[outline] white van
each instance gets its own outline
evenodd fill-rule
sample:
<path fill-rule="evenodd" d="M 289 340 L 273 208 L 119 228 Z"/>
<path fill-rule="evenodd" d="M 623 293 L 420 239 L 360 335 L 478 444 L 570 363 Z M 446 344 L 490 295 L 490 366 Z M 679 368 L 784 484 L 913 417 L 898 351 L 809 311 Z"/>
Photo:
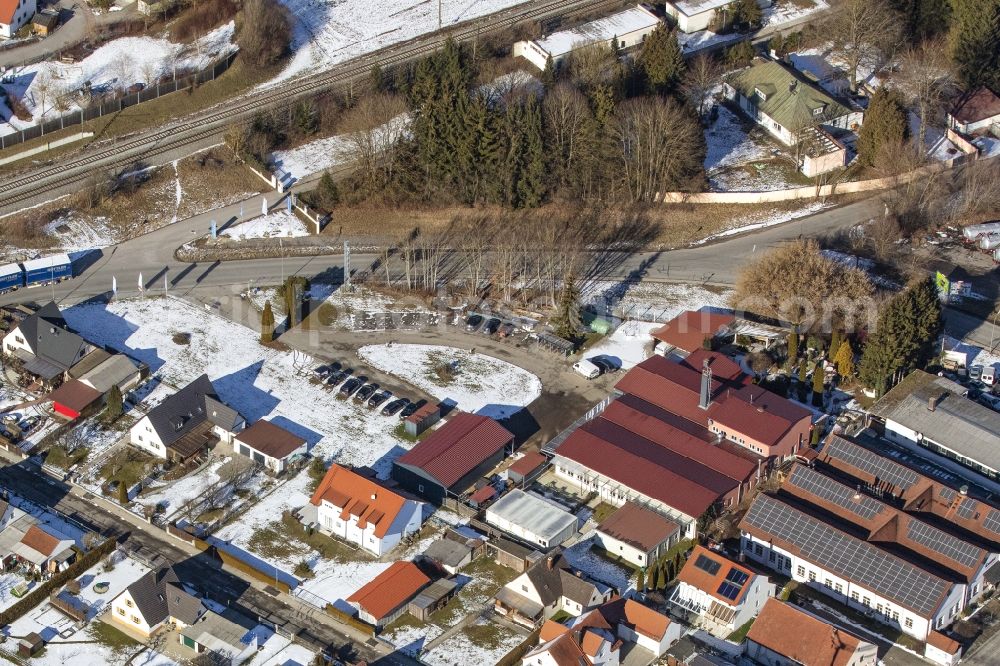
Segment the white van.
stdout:
<path fill-rule="evenodd" d="M 986 386 L 992 386 L 996 381 L 996 369 L 994 365 L 990 365 L 988 366 L 984 366 L 979 380 Z"/>
<path fill-rule="evenodd" d="M 598 366 L 586 359 L 582 359 L 573 365 L 573 369 L 578 373 L 588 379 L 593 379 L 598 377 L 601 375 L 601 371 Z"/>

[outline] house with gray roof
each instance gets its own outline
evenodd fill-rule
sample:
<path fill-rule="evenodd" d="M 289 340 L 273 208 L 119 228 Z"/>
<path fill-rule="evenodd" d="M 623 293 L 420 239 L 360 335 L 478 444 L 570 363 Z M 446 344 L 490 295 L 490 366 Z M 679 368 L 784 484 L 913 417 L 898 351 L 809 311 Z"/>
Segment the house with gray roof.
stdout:
<path fill-rule="evenodd" d="M 846 164 L 846 148 L 830 134 L 830 130 L 856 129 L 863 122 L 863 111 L 853 109 L 824 90 L 811 78 L 778 61 L 758 60 L 749 67 L 736 72 L 725 79 L 723 90 L 725 98 L 733 102 L 750 118 L 787 146 L 800 146 L 799 167 L 818 173 L 817 169 L 829 170 Z M 837 159 L 820 160 L 820 156 L 839 155 L 839 164 Z"/>
<path fill-rule="evenodd" d="M 134 632 L 149 636 L 165 623 L 171 623 L 182 629 L 195 623 L 204 615 L 206 609 L 192 587 L 182 582 L 172 567 L 165 567 L 148 573 L 133 583 L 114 599 L 111 604 L 110 618 L 114 621 Z"/>
<path fill-rule="evenodd" d="M 69 328 L 57 305 L 52 301 L 32 314 L 26 317 L 4 336 L 1 347 L 4 355 L 18 359 L 26 372 L 37 377 L 44 385 L 56 384 L 71 368 L 98 349 Z"/>
<path fill-rule="evenodd" d="M 911 373 L 879 400 L 870 410 L 878 425 L 884 426 L 885 437 L 922 455 L 932 452 L 939 463 L 956 473 L 995 489 L 1000 488 L 1000 414 L 966 397 L 967 389 L 948 379 L 917 370 Z"/>
<path fill-rule="evenodd" d="M 573 568 L 562 553 L 560 548 L 537 561 L 523 573 L 500 590 L 495 597 L 494 607 L 497 612 L 520 624 L 532 626 L 562 610 L 576 617 L 610 600 L 617 591 L 612 587 L 585 577 L 583 573 Z"/>
<path fill-rule="evenodd" d="M 130 444 L 163 459 L 187 460 L 214 447 L 219 441 L 232 445 L 236 434 L 244 429 L 245 421 L 238 411 L 221 401 L 207 375 L 202 375 L 182 389 L 164 400 L 133 426 L 130 432 Z"/>

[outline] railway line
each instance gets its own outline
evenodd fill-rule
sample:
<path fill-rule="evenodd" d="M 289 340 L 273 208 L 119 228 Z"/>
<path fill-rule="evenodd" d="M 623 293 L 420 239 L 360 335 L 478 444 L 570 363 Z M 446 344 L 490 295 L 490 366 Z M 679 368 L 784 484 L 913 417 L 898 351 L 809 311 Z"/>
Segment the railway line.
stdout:
<path fill-rule="evenodd" d="M 542 2 L 531 2 L 378 50 L 345 62 L 321 73 L 309 75 L 267 88 L 246 92 L 240 96 L 157 128 L 129 136 L 101 141 L 88 147 L 84 154 L 7 179 L 0 188 L 0 213 L 10 213 L 49 192 L 74 188 L 84 184 L 99 169 L 113 169 L 123 167 L 141 158 L 146 163 L 157 165 L 156 157 L 223 133 L 226 126 L 262 110 L 281 106 L 320 92 L 347 88 L 366 80 L 373 66 L 390 67 L 422 57 L 441 47 L 448 38 L 468 42 L 524 22 L 566 17 L 585 12 L 609 10 L 623 5 L 622 0 L 546 0 Z"/>

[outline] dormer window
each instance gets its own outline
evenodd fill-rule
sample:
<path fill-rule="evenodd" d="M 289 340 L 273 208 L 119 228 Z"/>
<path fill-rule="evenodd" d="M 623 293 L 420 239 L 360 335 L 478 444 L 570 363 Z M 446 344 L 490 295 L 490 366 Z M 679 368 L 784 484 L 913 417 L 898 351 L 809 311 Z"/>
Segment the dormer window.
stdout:
<path fill-rule="evenodd" d="M 826 106 L 825 103 L 824 105 L 820 105 L 820 106 L 813 109 L 813 114 L 814 116 L 818 116 L 822 115 L 825 110 Z"/>
<path fill-rule="evenodd" d="M 767 97 L 766 93 L 765 93 L 759 88 L 755 87 L 754 92 L 755 95 L 762 101 L 766 101 Z"/>

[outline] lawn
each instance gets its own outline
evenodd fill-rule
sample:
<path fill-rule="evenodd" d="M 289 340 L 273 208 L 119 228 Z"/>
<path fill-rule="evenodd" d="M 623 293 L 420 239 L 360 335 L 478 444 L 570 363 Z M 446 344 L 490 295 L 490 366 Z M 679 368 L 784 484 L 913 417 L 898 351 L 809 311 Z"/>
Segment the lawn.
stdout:
<path fill-rule="evenodd" d="M 67 452 L 66 448 L 62 445 L 56 445 L 47 450 L 45 461 L 47 464 L 67 470 L 73 466 L 85 460 L 89 454 L 89 449 L 85 446 L 78 446 L 71 452 Z"/>
<path fill-rule="evenodd" d="M 305 526 L 293 516 L 287 514 L 263 529 L 256 531 L 250 539 L 248 546 L 252 551 L 265 557 L 284 559 L 300 554 L 309 555 L 308 550 L 316 551 L 323 559 L 338 562 L 376 561 L 375 558 L 365 551 L 352 546 L 316 531 L 311 534 L 306 533 Z"/>
<path fill-rule="evenodd" d="M 132 447 L 127 446 L 111 457 L 100 469 L 99 476 L 107 482 L 116 482 L 124 483 L 127 487 L 131 487 L 146 477 L 158 460 Z"/>

